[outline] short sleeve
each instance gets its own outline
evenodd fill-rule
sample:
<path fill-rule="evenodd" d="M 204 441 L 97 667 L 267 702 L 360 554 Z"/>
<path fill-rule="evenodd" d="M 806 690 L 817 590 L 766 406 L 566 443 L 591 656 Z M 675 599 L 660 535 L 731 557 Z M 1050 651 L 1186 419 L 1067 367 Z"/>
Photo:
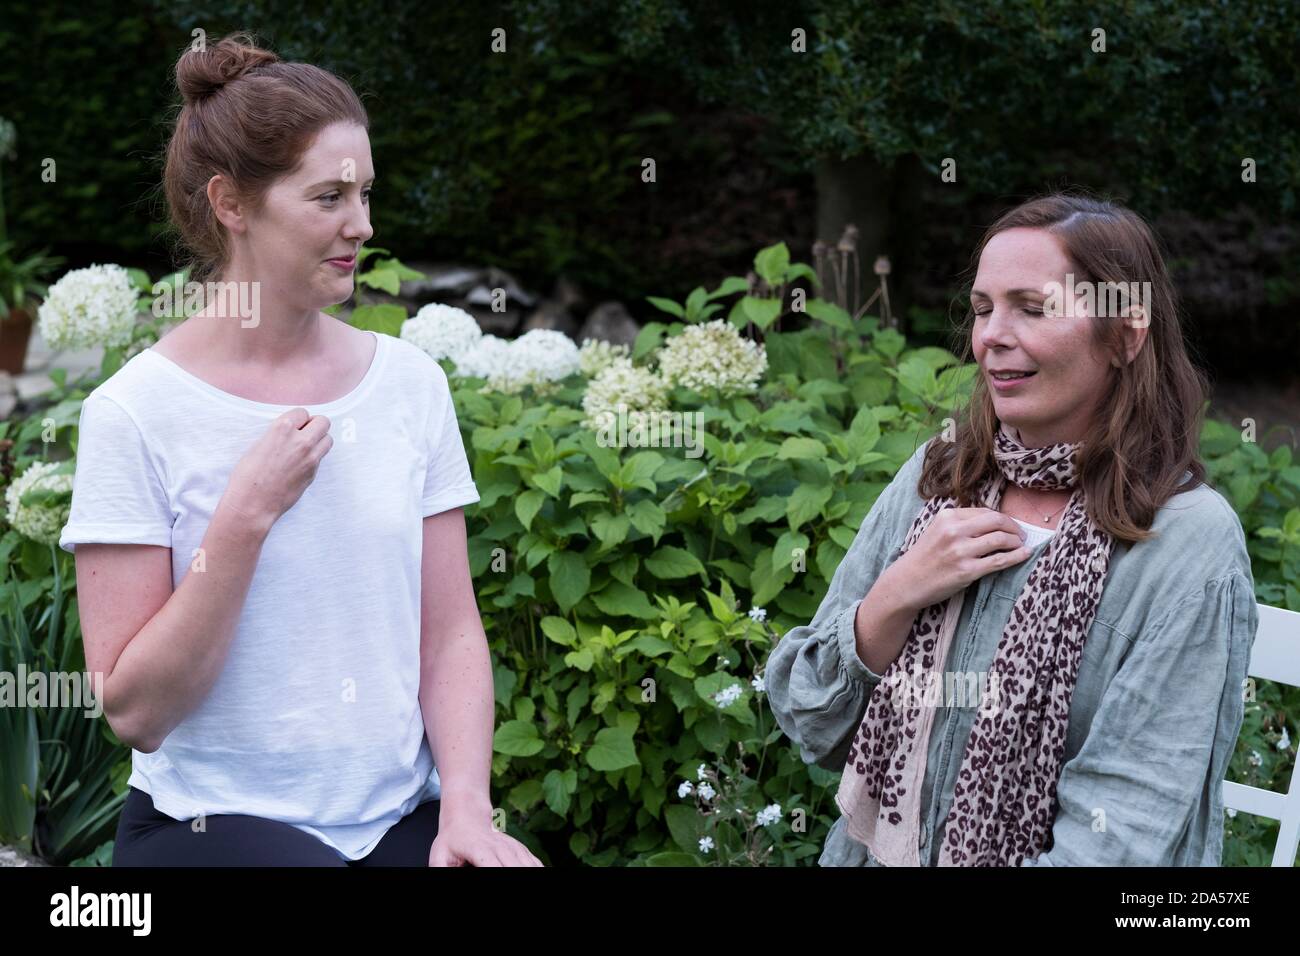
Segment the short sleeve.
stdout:
<path fill-rule="evenodd" d="M 115 400 L 93 392 L 83 402 L 79 422 L 72 499 L 68 523 L 62 528 L 59 547 L 75 554 L 75 545 L 83 543 L 143 544 L 171 547 L 173 514 L 155 462 L 134 419 Z"/>
<path fill-rule="evenodd" d="M 1223 819 L 1222 786 L 1243 720 L 1242 690 L 1258 620 L 1251 582 L 1237 571 L 1179 599 L 1134 645 L 1109 684 L 1079 752 L 1062 767 L 1057 790 L 1058 809 L 1053 824 L 1051 849 L 1021 866 L 1218 866 L 1221 859 Z"/>
<path fill-rule="evenodd" d="M 854 735 L 862 719 L 872 692 L 883 677 L 866 667 L 856 650 L 855 619 L 859 605 L 896 552 L 895 529 L 908 527 L 915 515 L 913 506 L 922 457 L 919 451 L 900 471 L 876 501 L 832 577 L 828 591 L 810 623 L 790 629 L 769 655 L 763 677 L 773 715 L 783 732 L 800 747 L 803 762 L 834 771 L 842 769 Z"/>
<path fill-rule="evenodd" d="M 423 517 L 479 501 L 480 496 L 473 481 L 446 374 L 441 367 L 435 364 L 435 393 L 430 412 L 428 429 L 429 453 L 422 499 L 421 513 Z"/>

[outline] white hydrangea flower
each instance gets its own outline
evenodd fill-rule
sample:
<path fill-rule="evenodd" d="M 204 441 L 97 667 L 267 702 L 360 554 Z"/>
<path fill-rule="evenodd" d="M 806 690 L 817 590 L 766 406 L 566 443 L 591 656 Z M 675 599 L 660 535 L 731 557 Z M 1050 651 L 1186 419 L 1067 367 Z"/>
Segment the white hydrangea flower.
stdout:
<path fill-rule="evenodd" d="M 594 377 L 618 359 L 630 359 L 631 348 L 626 344 L 615 344 L 602 340 L 587 338 L 583 342 L 580 352 L 580 369 L 583 375 L 589 378 Z"/>
<path fill-rule="evenodd" d="M 502 362 L 488 379 L 488 385 L 491 390 L 509 393 L 518 392 L 527 386 L 558 382 L 580 371 L 579 349 L 568 335 L 555 330 L 533 329 L 511 342 Z"/>
<path fill-rule="evenodd" d="M 584 427 L 594 430 L 616 426 L 621 405 L 630 429 L 641 427 L 649 429 L 650 416 L 667 411 L 667 386 L 660 376 L 647 369 L 635 366 L 627 358 L 616 358 L 613 362 L 597 374 L 589 383 L 583 397 Z"/>
<path fill-rule="evenodd" d="M 476 319 L 464 310 L 439 303 L 428 303 L 402 324 L 399 337 L 414 344 L 435 359 L 449 358 L 460 367 L 462 357 L 482 338 L 483 333 Z"/>
<path fill-rule="evenodd" d="M 659 370 L 665 381 L 674 386 L 680 386 L 703 392 L 716 388 L 724 396 L 753 391 L 768 366 L 765 348 L 744 337 L 726 320 L 719 319 L 708 323 L 688 326 L 678 335 L 671 338 L 658 352 Z"/>
<path fill-rule="evenodd" d="M 704 780 L 706 776 L 707 766 L 705 763 L 701 763 L 698 768 L 697 772 L 697 776 L 699 780 Z"/>
<path fill-rule="evenodd" d="M 703 852 L 707 853 L 713 849 L 714 845 L 712 838 L 707 836 L 700 839 L 699 844 L 699 849 Z"/>
<path fill-rule="evenodd" d="M 677 793 L 679 798 L 685 798 L 694 792 L 693 784 L 689 781 L 683 781 L 679 786 Z"/>
<path fill-rule="evenodd" d="M 34 461 L 6 488 L 7 519 L 10 525 L 21 534 L 42 544 L 56 544 L 69 517 L 73 484 L 73 474 L 57 473 L 62 463 Z M 41 504 L 23 504 L 21 500 L 29 491 L 44 491 L 57 495 L 53 501 Z"/>
<path fill-rule="evenodd" d="M 456 362 L 455 372 L 458 377 L 473 377 L 489 379 L 506 364 L 510 346 L 510 341 L 494 335 L 483 335 L 476 343 L 463 352 L 460 360 Z"/>
<path fill-rule="evenodd" d="M 782 816 L 782 811 L 779 804 L 773 804 L 766 807 L 757 814 L 756 822 L 760 825 L 767 826 L 780 820 Z"/>
<path fill-rule="evenodd" d="M 703 783 L 699 786 L 698 791 L 699 795 L 706 801 L 711 800 L 716 794 L 716 792 L 709 783 Z"/>
<path fill-rule="evenodd" d="M 52 350 L 123 347 L 130 342 L 136 322 L 139 294 L 132 284 L 128 270 L 116 264 L 93 264 L 87 267 L 69 271 L 50 287 L 38 311 L 38 325 L 41 336 Z"/>
<path fill-rule="evenodd" d="M 730 705 L 740 698 L 743 691 L 739 683 L 734 683 L 716 694 L 717 707 L 722 708 Z"/>
<path fill-rule="evenodd" d="M 766 621 L 766 612 L 764 608 L 760 607 L 752 607 L 748 613 L 750 618 L 755 621 L 761 623 Z"/>

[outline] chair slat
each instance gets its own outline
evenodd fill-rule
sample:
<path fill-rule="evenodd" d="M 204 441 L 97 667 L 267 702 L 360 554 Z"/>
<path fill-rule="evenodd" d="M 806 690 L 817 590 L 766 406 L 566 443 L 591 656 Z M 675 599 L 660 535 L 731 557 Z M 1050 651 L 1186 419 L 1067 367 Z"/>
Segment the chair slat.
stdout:
<path fill-rule="evenodd" d="M 1259 604 L 1259 625 L 1253 646 L 1248 672 L 1251 676 L 1293 686 L 1300 686 L 1300 613 Z M 1300 844 L 1300 789 L 1294 769 L 1285 794 L 1268 791 L 1225 780 L 1223 784 L 1223 800 L 1225 807 L 1280 821 L 1280 829 L 1271 864 L 1275 867 L 1293 867 Z"/>

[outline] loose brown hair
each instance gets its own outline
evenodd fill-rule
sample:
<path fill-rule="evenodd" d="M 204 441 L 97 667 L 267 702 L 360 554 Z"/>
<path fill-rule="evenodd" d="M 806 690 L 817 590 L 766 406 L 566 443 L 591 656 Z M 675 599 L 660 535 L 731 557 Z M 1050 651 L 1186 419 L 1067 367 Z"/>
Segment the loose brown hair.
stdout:
<path fill-rule="evenodd" d="M 1086 495 L 1089 514 L 1097 526 L 1122 542 L 1148 539 L 1156 511 L 1177 491 L 1186 471 L 1192 474 L 1191 488 L 1205 480 L 1205 468 L 1199 457 L 1199 434 L 1208 386 L 1204 375 L 1190 360 L 1184 340 L 1176 292 L 1153 231 L 1139 215 L 1115 201 L 1059 191 L 1028 200 L 1003 214 L 987 229 L 972 258 L 967 293 L 985 246 L 996 234 L 1012 228 L 1045 229 L 1059 240 L 1079 282 L 1150 282 L 1151 296 L 1147 303 L 1148 335 L 1131 363 L 1122 361 L 1122 323 L 1098 317 L 1092 320 L 1093 342 L 1120 359 L 1120 368 L 1111 368 L 1111 384 L 1079 452 L 1079 479 Z M 957 421 L 955 441 L 933 441 L 927 450 L 917 493 L 925 497 L 953 496 L 962 507 L 975 504 L 981 485 L 996 473 L 993 445 L 997 419 L 984 376 L 976 375 L 971 399 Z M 969 304 L 959 333 L 964 337 L 964 361 L 972 361 L 973 308 Z"/>
<path fill-rule="evenodd" d="M 203 282 L 219 273 L 228 263 L 230 251 L 227 231 L 216 218 L 206 192 L 211 177 L 219 173 L 230 181 L 238 196 L 254 210 L 262 208 L 268 187 L 297 169 L 303 156 L 321 130 L 336 122 L 354 123 L 369 130 L 368 114 L 350 85 L 333 74 L 310 64 L 282 62 L 273 52 L 257 47 L 251 34 L 239 31 L 201 49 L 187 48 L 175 63 L 175 81 L 182 100 L 166 150 L 163 183 L 171 227 L 180 244 L 182 264 L 191 268 L 190 281 Z"/>

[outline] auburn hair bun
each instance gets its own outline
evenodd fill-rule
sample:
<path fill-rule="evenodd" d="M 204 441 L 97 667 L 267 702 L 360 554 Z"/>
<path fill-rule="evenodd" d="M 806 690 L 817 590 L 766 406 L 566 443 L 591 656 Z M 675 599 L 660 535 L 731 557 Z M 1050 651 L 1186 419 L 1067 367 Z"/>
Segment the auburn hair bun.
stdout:
<path fill-rule="evenodd" d="M 191 103 L 210 97 L 227 85 L 247 73 L 260 67 L 279 62 L 279 58 L 274 52 L 256 47 L 250 35 L 241 33 L 222 38 L 217 42 L 200 50 L 191 49 L 178 59 L 176 70 L 176 84 L 184 100 Z"/>

